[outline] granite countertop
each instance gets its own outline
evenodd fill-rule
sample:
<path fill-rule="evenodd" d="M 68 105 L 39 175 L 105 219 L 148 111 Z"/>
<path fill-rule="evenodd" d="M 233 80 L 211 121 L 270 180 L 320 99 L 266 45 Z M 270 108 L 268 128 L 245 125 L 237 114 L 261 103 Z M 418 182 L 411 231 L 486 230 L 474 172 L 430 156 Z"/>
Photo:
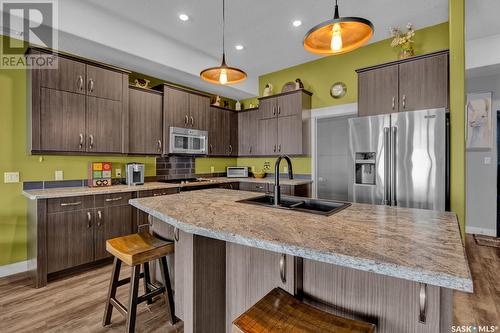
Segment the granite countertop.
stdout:
<path fill-rule="evenodd" d="M 173 188 L 178 188 L 180 185 L 158 182 L 146 182 L 145 184 L 133 186 L 125 185 L 114 185 L 106 187 L 67 187 L 31 190 L 24 190 L 23 195 L 32 200 L 79 196 L 86 195 L 92 195 L 116 193 L 131 192 L 150 190 Z"/>
<path fill-rule="evenodd" d="M 219 184 L 235 182 L 253 182 L 274 184 L 274 179 L 266 178 L 262 179 L 246 178 L 209 177 L 211 178 L 202 178 L 207 180 L 206 181 L 200 182 L 195 182 L 187 184 L 180 184 L 157 182 L 147 182 L 142 185 L 131 186 L 125 185 L 115 185 L 107 187 L 64 187 L 44 189 L 28 190 L 23 190 L 23 195 L 29 199 L 33 200 L 88 195 L 130 192 L 184 187 L 199 186 L 214 184 Z M 292 185 L 292 186 L 312 183 L 312 180 L 302 179 L 291 179 L 280 178 L 280 184 L 285 185 Z"/>
<path fill-rule="evenodd" d="M 198 191 L 184 192 L 175 195 L 134 199 L 130 200 L 130 204 L 186 232 L 244 245 L 297 256 L 318 261 L 447 288 L 472 292 L 472 281 L 455 213 L 362 204 L 355 204 L 331 216 L 323 216 L 300 212 L 245 204 L 236 201 L 255 197 L 257 193 L 219 189 L 207 189 Z"/>

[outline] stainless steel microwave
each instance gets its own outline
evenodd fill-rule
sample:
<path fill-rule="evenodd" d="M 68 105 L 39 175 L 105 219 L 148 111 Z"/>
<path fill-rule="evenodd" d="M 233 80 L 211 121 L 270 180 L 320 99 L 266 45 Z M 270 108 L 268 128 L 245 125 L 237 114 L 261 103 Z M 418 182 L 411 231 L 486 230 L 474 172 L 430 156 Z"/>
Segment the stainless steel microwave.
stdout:
<path fill-rule="evenodd" d="M 170 135 L 169 154 L 179 154 L 202 155 L 207 155 L 208 131 L 174 127 L 170 127 Z"/>

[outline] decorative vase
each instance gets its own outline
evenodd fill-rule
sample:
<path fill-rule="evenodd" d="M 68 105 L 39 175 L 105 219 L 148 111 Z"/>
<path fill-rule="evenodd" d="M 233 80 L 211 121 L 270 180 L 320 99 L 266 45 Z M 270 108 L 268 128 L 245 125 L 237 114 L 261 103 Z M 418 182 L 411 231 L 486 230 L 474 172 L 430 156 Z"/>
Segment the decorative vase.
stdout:
<path fill-rule="evenodd" d="M 404 59 L 409 58 L 415 55 L 415 52 L 411 44 L 407 44 L 409 45 L 403 45 L 399 53 L 399 59 Z"/>
<path fill-rule="evenodd" d="M 241 109 L 241 105 L 240 101 L 237 101 L 235 105 L 235 110 L 240 111 Z"/>

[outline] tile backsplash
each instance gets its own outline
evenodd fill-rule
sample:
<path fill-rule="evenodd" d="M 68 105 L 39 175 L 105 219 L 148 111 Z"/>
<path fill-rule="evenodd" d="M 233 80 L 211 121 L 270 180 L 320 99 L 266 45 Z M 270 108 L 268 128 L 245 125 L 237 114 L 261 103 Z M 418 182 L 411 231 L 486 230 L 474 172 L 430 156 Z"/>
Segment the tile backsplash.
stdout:
<path fill-rule="evenodd" d="M 158 157 L 156 160 L 156 174 L 158 180 L 169 179 L 188 178 L 195 177 L 195 161 L 194 157 L 184 156 L 166 156 L 164 157 Z"/>

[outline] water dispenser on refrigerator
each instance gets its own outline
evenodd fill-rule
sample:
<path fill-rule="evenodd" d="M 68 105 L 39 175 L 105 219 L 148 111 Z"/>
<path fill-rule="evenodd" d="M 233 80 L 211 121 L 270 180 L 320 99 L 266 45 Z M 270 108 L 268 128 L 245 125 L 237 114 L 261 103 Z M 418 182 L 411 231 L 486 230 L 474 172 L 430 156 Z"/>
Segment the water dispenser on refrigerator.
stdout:
<path fill-rule="evenodd" d="M 355 183 L 365 185 L 376 185 L 376 152 L 355 152 Z"/>

